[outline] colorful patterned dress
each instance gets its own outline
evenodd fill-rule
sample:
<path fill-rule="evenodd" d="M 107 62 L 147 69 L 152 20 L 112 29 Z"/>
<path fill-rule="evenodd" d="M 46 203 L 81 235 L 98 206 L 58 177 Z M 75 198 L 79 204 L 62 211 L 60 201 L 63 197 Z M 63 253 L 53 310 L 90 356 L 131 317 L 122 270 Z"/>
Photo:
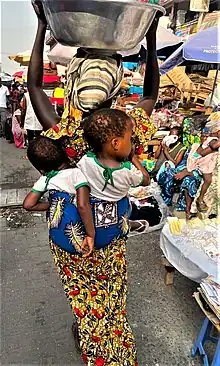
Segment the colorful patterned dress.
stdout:
<path fill-rule="evenodd" d="M 91 202 L 94 218 L 99 223 L 98 236 L 96 240 L 96 248 L 90 258 L 83 258 L 75 252 L 71 253 L 62 249 L 56 244 L 57 240 L 56 229 L 53 225 L 54 219 L 58 219 L 58 224 L 66 228 L 67 221 L 74 216 L 74 197 L 66 196 L 60 192 L 50 192 L 51 206 L 48 214 L 50 233 L 50 245 L 54 260 L 67 297 L 78 324 L 80 344 L 84 364 L 90 366 L 138 366 L 137 357 L 134 337 L 126 316 L 127 276 L 126 251 L 126 244 L 128 229 L 127 219 L 130 207 L 126 198 L 119 201 L 115 207 L 96 198 L 92 197 Z M 82 113 L 72 107 L 70 115 L 64 114 L 60 123 L 44 133 L 48 137 L 61 140 L 71 162 L 77 163 L 89 148 L 83 138 L 83 130 Z M 131 113 L 132 117 L 136 122 L 136 148 L 146 150 L 147 144 L 146 136 L 150 139 L 155 130 L 154 126 L 143 109 L 134 109 Z M 59 235 L 65 235 L 65 240 L 73 241 L 80 246 L 83 235 L 80 222 L 75 222 L 75 226 L 70 226 L 65 230 L 61 230 Z M 69 205 L 65 209 L 65 218 L 63 214 L 63 203 Z M 108 229 L 114 220 L 113 231 Z M 114 210 L 114 218 L 112 214 Z"/>
<path fill-rule="evenodd" d="M 174 193 L 175 185 L 177 182 L 175 179 L 175 175 L 180 172 L 187 168 L 187 160 L 190 149 L 185 154 L 183 159 L 181 163 L 175 168 L 167 168 L 159 175 L 158 179 L 158 183 L 161 188 L 161 195 L 166 205 L 171 205 Z M 184 191 L 186 190 L 188 194 L 191 198 L 195 198 L 200 185 L 202 180 L 202 176 L 200 172 L 194 169 L 193 175 L 186 176 L 181 182 L 180 187 L 180 192 L 177 204 L 176 211 L 186 211 L 186 204 L 185 195 Z"/>

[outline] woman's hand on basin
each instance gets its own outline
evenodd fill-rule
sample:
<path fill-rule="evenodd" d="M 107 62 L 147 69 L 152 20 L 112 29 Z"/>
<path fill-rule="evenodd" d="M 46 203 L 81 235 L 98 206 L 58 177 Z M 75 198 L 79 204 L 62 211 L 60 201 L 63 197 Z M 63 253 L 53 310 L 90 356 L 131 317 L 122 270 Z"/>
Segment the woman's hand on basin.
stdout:
<path fill-rule="evenodd" d="M 47 23 L 43 7 L 41 0 L 32 0 L 32 5 L 38 18 L 38 22 L 39 21 L 44 24 L 46 25 Z"/>

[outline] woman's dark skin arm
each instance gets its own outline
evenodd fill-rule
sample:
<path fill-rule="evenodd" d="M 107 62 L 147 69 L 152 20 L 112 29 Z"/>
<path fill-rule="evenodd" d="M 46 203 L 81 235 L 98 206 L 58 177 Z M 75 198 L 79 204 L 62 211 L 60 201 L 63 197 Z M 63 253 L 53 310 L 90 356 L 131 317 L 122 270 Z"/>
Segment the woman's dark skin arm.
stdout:
<path fill-rule="evenodd" d="M 143 98 L 136 106 L 138 108 L 143 108 L 146 112 L 149 117 L 153 110 L 158 97 L 159 83 L 160 78 L 157 58 L 156 47 L 156 32 L 158 24 L 159 18 L 159 14 L 157 14 L 146 36 L 147 44 L 147 58 L 145 75 L 144 79 Z"/>
<path fill-rule="evenodd" d="M 162 145 L 160 144 L 155 152 L 154 156 L 156 160 L 157 159 L 158 159 L 161 153 L 162 147 Z"/>
<path fill-rule="evenodd" d="M 48 97 L 44 91 L 42 86 L 43 80 L 43 60 L 44 44 L 47 24 L 45 18 L 42 5 L 39 0 L 34 7 L 36 13 L 38 17 L 38 25 L 37 32 L 29 65 L 27 85 L 30 96 L 30 99 L 35 113 L 44 130 L 46 130 L 57 124 L 60 120 L 60 117 L 56 113 Z"/>
<path fill-rule="evenodd" d="M 23 128 L 24 126 L 26 114 L 27 107 L 26 98 L 24 94 L 22 101 L 21 102 L 22 109 L 21 110 L 21 127 Z"/>
<path fill-rule="evenodd" d="M 166 145 L 162 145 L 162 148 L 165 156 L 167 160 L 168 160 L 172 161 L 175 165 L 176 166 L 181 162 L 184 156 L 185 152 L 186 151 L 180 151 L 176 156 L 174 160 L 169 153 L 169 151 Z"/>
<path fill-rule="evenodd" d="M 21 115 L 16 115 L 16 118 L 21 128 L 23 127 L 22 124 L 22 122 Z"/>
<path fill-rule="evenodd" d="M 180 172 L 175 175 L 175 179 L 180 180 L 184 179 L 186 176 L 193 176 L 193 172 L 190 172 L 186 169 L 184 169 L 184 170 Z"/>

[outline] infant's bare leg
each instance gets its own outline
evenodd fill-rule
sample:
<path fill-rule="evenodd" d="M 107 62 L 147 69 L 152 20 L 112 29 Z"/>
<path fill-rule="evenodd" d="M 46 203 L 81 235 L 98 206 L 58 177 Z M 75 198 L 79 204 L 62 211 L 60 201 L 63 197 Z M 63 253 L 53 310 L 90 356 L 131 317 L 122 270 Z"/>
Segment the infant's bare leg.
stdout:
<path fill-rule="evenodd" d="M 205 193 L 206 193 L 212 181 L 212 173 L 206 173 L 208 174 L 203 174 L 203 179 L 204 181 L 201 188 L 200 195 L 198 199 L 199 202 L 203 202 Z"/>

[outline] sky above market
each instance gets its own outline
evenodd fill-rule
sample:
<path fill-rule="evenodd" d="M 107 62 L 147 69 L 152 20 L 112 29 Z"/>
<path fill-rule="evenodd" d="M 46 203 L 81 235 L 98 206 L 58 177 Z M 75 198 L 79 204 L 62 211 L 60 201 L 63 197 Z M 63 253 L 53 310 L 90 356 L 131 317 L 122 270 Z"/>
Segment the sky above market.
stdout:
<path fill-rule="evenodd" d="M 0 46 L 2 69 L 6 72 L 12 74 L 19 69 L 19 64 L 13 62 L 8 59 L 8 55 L 13 55 L 27 50 L 32 48 L 33 43 L 35 35 L 36 27 L 37 23 L 35 14 L 32 8 L 31 1 L 27 0 L 19 1 L 21 0 L 0 0 L 0 11 L 1 29 Z"/>

